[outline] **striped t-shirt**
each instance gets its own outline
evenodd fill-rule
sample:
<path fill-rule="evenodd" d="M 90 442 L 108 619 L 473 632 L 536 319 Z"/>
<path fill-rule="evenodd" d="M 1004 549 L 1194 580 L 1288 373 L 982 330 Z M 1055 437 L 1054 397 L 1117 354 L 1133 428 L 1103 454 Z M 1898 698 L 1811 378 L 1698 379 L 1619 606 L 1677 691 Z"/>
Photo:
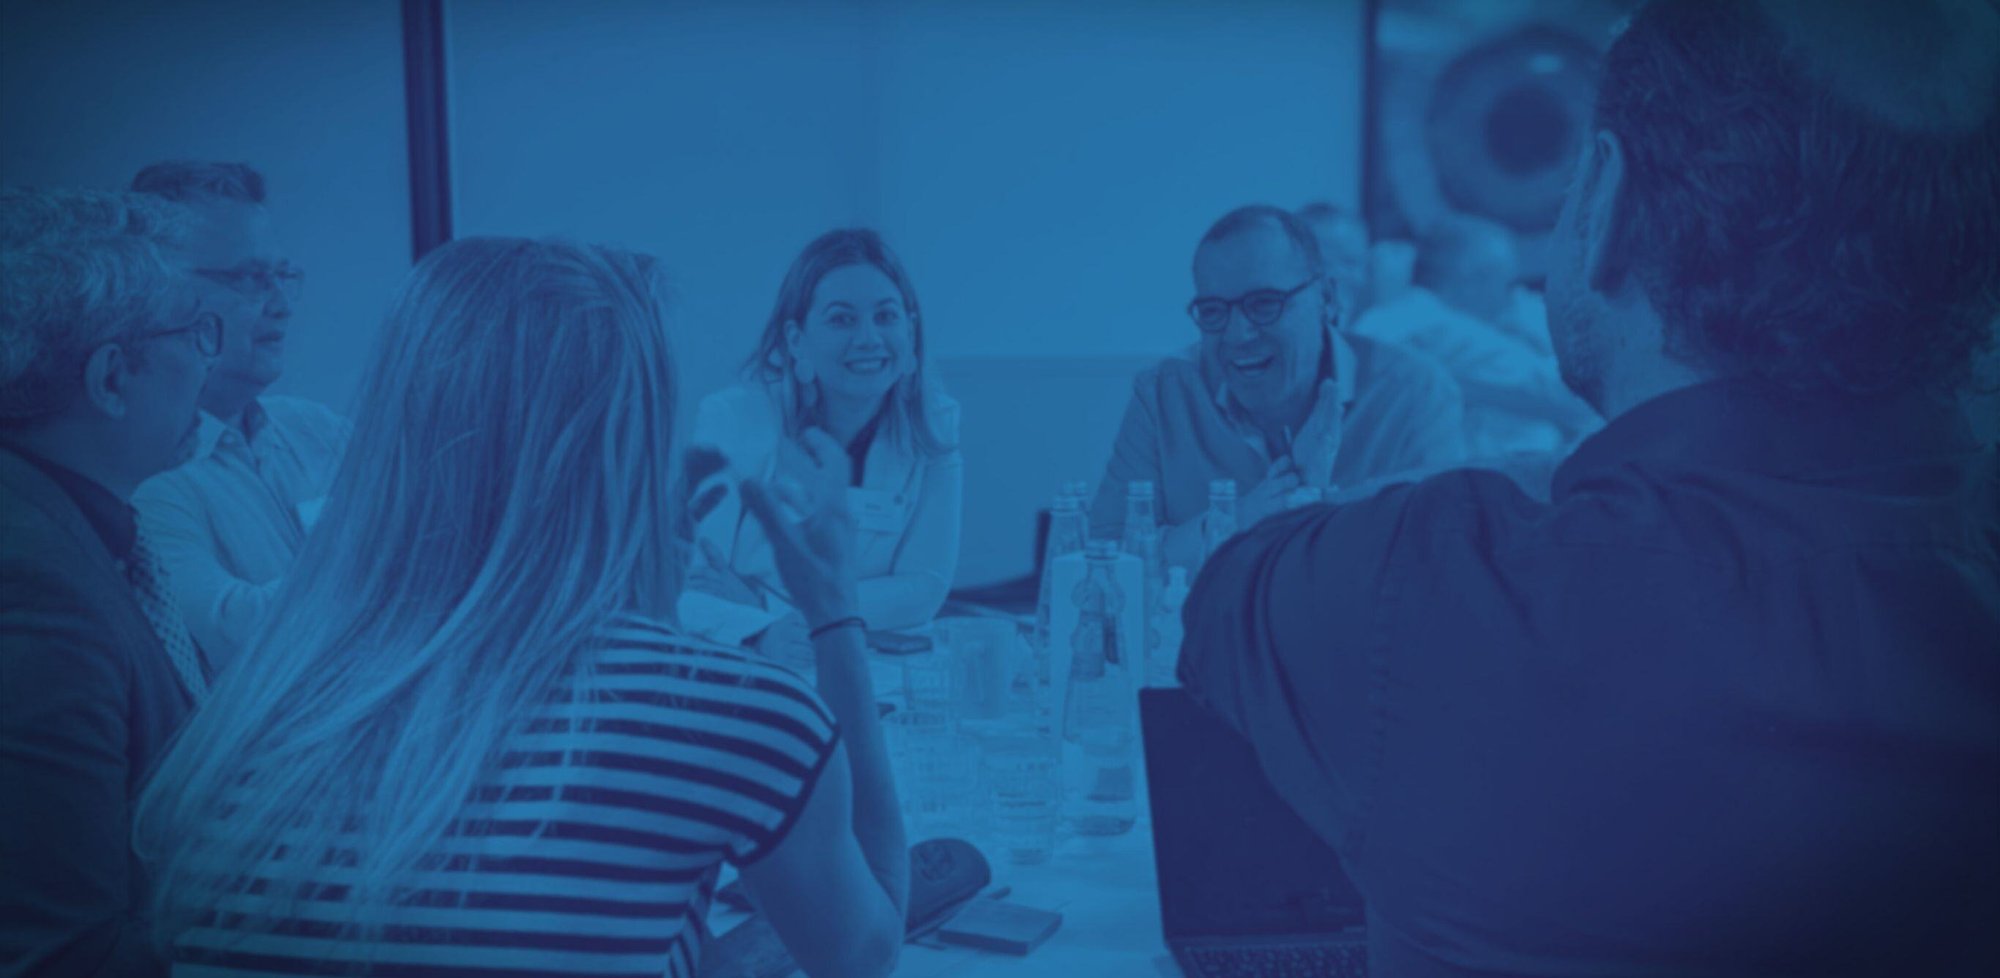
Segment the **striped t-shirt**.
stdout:
<path fill-rule="evenodd" d="M 358 974 L 420 978 L 502 975 L 693 976 L 701 926 L 721 862 L 749 865 L 772 849 L 790 828 L 836 744 L 837 729 L 825 705 L 802 679 L 781 667 L 689 639 L 638 619 L 624 619 L 610 630 L 593 672 L 572 681 L 508 744 L 494 781 L 480 787 L 426 869 L 410 881 L 415 893 L 392 907 L 361 907 L 365 919 L 387 922 L 383 938 L 367 947 L 334 939 L 357 910 L 344 899 L 340 866 L 327 867 L 315 881 L 332 885 L 323 898 L 292 904 L 278 927 L 233 928 L 232 913 L 271 914 L 270 906 L 250 892 L 230 897 L 175 944 L 175 976 Z"/>

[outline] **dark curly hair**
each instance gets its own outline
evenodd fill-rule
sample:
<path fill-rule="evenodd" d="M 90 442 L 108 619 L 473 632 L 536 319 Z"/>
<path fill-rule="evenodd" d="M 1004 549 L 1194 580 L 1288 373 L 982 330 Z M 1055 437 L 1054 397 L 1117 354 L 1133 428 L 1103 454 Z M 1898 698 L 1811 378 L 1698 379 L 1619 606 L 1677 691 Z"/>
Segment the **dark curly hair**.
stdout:
<path fill-rule="evenodd" d="M 1925 389 L 1949 392 L 1966 386 L 1979 353 L 1990 345 L 2000 297 L 2000 125 L 1990 55 L 1950 50 L 1956 40 L 1938 10 L 1891 39 L 1846 25 L 1849 56 L 1808 49 L 1797 24 L 1784 25 L 1748 0 L 1656 0 L 1637 14 L 1609 51 L 1596 106 L 1596 125 L 1619 136 L 1627 157 L 1621 232 L 1611 247 L 1664 317 L 1671 354 L 1725 373 L 1748 373 L 1799 391 L 1859 394 Z M 1905 5 L 1894 15 L 1923 17 L 1921 5 Z"/>

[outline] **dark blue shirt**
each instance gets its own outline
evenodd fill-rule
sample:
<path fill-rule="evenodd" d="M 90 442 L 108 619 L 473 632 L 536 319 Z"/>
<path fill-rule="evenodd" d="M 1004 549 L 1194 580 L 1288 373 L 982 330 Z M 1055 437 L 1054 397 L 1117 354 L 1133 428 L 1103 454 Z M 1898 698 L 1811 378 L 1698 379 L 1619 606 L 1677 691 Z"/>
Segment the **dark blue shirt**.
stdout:
<path fill-rule="evenodd" d="M 1688 388 L 1637 406 L 1584 443 L 1557 472 L 1552 501 L 1538 504 L 1492 473 L 1455 471 L 1342 507 L 1321 506 L 1267 520 L 1224 547 L 1204 570 L 1187 605 L 1182 681 L 1251 741 L 1272 784 L 1336 849 L 1369 904 L 1371 956 L 1377 975 L 1594 975 L 1999 974 L 2000 914 L 2000 456 L 1974 441 L 1961 411 L 1926 398 L 1803 401 L 1740 381 Z"/>

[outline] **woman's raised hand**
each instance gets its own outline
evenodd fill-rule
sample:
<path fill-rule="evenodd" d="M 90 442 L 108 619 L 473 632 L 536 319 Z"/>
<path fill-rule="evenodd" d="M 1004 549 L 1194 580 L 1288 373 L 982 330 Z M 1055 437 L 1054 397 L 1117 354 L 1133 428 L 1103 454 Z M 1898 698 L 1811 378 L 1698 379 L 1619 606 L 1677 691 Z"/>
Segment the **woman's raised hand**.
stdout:
<path fill-rule="evenodd" d="M 816 627 L 857 614 L 858 606 L 854 560 L 854 523 L 846 501 L 846 480 L 840 477 L 847 462 L 846 453 L 831 436 L 816 428 L 804 431 L 799 440 L 803 464 L 788 466 L 792 471 L 773 480 L 770 487 L 749 479 L 738 486 L 747 511 L 758 521 L 770 541 L 779 574 L 807 625 Z M 786 508 L 804 515 L 796 521 L 786 514 Z"/>

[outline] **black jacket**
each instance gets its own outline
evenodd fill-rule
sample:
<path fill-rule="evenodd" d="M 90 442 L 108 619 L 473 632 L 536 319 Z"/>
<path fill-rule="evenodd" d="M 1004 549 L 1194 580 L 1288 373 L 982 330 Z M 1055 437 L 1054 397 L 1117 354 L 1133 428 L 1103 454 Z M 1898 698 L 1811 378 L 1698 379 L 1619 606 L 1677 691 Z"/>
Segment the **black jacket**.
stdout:
<path fill-rule="evenodd" d="M 109 547 L 71 495 L 41 467 L 13 451 L 0 447 L 0 797 L 0 975 L 163 975 L 167 968 L 148 949 L 143 921 L 147 900 L 145 876 L 131 848 L 133 808 L 144 778 L 193 707 Z"/>

